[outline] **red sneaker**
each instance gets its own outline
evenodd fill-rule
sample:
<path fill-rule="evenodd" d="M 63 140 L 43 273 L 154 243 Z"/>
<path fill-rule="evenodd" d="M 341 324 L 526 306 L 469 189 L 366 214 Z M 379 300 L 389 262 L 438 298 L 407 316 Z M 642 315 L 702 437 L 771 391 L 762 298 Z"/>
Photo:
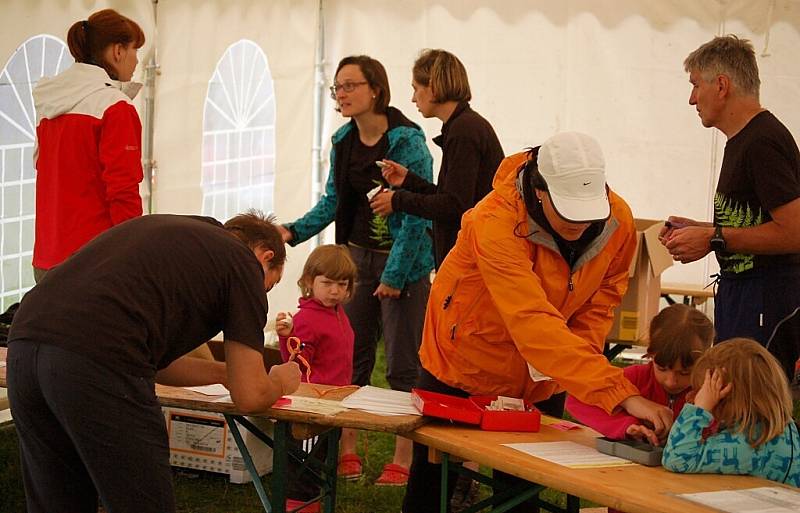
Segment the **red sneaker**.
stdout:
<path fill-rule="evenodd" d="M 337 469 L 337 476 L 346 480 L 356 480 L 361 478 L 363 474 L 363 468 L 361 459 L 357 454 L 351 453 L 344 454 L 340 457 Z"/>
<path fill-rule="evenodd" d="M 384 466 L 382 473 L 375 482 L 375 486 L 404 486 L 408 483 L 409 469 L 397 464 L 389 463 Z"/>
<path fill-rule="evenodd" d="M 302 513 L 320 513 L 321 509 L 321 506 L 319 501 L 309 504 L 304 507 L 302 507 L 305 502 L 306 501 L 302 501 L 293 499 L 287 499 L 285 508 L 287 513 L 291 512 Z"/>

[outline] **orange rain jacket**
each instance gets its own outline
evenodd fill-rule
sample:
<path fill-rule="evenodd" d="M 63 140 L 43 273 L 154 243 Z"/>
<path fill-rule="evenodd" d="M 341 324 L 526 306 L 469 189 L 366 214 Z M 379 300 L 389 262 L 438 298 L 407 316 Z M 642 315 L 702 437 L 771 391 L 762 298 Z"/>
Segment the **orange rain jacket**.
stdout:
<path fill-rule="evenodd" d="M 588 246 L 572 270 L 561 255 L 552 237 L 529 217 L 521 192 L 520 171 L 527 158 L 527 152 L 505 158 L 498 169 L 491 192 L 471 210 L 464 214 L 456 245 L 446 258 L 433 283 L 427 308 L 420 357 L 423 367 L 442 382 L 474 394 L 496 394 L 521 398 L 534 402 L 543 400 L 564 389 L 584 403 L 597 405 L 610 412 L 623 400 L 640 392 L 603 355 L 604 342 L 612 324 L 613 312 L 627 288 L 629 266 L 636 248 L 635 229 L 630 209 L 623 199 L 609 190 L 611 214 L 602 233 Z M 553 381 L 533 381 L 529 374 L 527 362 Z"/>

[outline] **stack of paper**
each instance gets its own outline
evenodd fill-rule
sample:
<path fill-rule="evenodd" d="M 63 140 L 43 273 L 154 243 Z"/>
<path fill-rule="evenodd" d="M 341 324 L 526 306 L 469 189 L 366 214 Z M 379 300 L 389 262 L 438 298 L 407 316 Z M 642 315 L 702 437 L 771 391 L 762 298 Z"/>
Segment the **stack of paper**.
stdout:
<path fill-rule="evenodd" d="M 800 493 L 793 489 L 774 487 L 763 487 L 758 488 L 682 494 L 676 496 L 714 508 L 717 510 L 729 513 L 794 513 L 800 510 Z"/>
<path fill-rule="evenodd" d="M 329 400 L 325 399 L 291 395 L 284 397 L 290 400 L 288 403 L 280 404 L 276 403 L 273 408 L 312 413 L 331 416 L 346 411 L 340 401 Z"/>
<path fill-rule="evenodd" d="M 554 463 L 572 468 L 586 468 L 631 465 L 635 464 L 624 459 L 600 453 L 596 449 L 572 442 L 563 441 L 561 442 L 517 443 L 502 444 L 505 446 Z"/>
<path fill-rule="evenodd" d="M 410 393 L 386 389 L 370 386 L 365 386 L 360 388 L 355 392 L 344 399 L 341 404 L 347 408 L 356 409 L 380 415 L 422 415 L 414 405 Z"/>
<path fill-rule="evenodd" d="M 200 393 L 205 395 L 214 396 L 222 396 L 229 395 L 229 391 L 224 385 L 220 384 L 214 384 L 210 385 L 200 386 L 182 387 L 185 389 Z"/>

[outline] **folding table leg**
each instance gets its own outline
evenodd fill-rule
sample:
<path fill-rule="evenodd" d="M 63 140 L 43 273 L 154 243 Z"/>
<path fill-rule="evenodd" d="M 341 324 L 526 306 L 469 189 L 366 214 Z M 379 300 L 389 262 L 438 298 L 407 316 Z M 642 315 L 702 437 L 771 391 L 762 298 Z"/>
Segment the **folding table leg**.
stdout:
<path fill-rule="evenodd" d="M 253 462 L 248 449 L 240 433 L 236 420 L 236 416 L 225 414 L 224 416 L 236 444 L 243 459 L 243 461 L 252 479 L 255 488 L 266 513 L 272 513 L 272 508 L 264 488 L 257 470 Z M 281 504 L 279 512 L 283 513 L 285 504 Z"/>

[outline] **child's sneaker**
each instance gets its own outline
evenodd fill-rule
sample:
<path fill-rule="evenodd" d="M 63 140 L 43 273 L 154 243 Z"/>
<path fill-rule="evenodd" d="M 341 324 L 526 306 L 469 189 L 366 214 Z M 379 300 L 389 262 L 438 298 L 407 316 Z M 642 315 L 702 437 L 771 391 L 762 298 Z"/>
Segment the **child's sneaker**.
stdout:
<path fill-rule="evenodd" d="M 361 459 L 357 454 L 351 453 L 344 454 L 340 457 L 337 472 L 338 477 L 348 480 L 356 480 L 361 478 L 363 474 L 363 468 Z"/>
<path fill-rule="evenodd" d="M 311 503 L 304 507 L 302 507 L 305 502 L 306 501 L 302 501 L 293 499 L 286 499 L 286 505 L 285 509 L 287 512 L 306 513 L 320 513 L 321 509 L 321 506 L 319 501 Z"/>
<path fill-rule="evenodd" d="M 397 464 L 389 463 L 384 466 L 382 473 L 375 482 L 375 486 L 404 486 L 407 484 L 409 475 L 409 469 Z"/>

